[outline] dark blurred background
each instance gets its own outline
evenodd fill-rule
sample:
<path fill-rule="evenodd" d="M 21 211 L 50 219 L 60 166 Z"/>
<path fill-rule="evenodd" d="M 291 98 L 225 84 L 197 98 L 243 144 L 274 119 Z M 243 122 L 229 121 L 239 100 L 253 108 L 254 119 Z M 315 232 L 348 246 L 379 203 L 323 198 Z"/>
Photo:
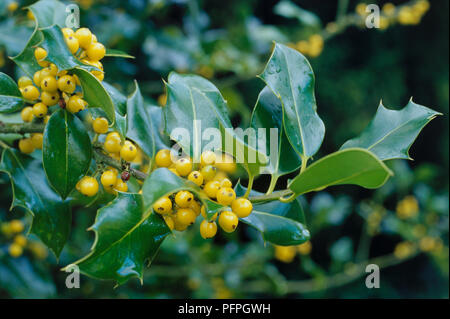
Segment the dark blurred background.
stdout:
<path fill-rule="evenodd" d="M 147 100 L 155 104 L 165 104 L 163 81 L 171 70 L 200 74 L 215 83 L 228 101 L 234 124 L 245 127 L 263 84 L 255 75 L 261 73 L 275 41 L 295 47 L 309 58 L 316 76 L 316 92 L 318 111 L 326 126 L 325 140 L 317 158 L 337 150 L 346 140 L 359 134 L 373 117 L 381 99 L 386 107 L 396 109 L 404 107 L 412 96 L 414 102 L 444 113 L 423 130 L 409 152 L 414 161 L 394 161 L 387 163 L 396 174 L 385 186 L 376 191 L 340 186 L 301 198 L 313 239 L 306 246 L 283 248 L 264 244 L 259 234 L 246 227 L 231 235 L 220 234 L 213 242 L 204 242 L 195 229 L 166 240 L 152 266 L 147 270 L 143 286 L 136 280 L 113 290 L 114 284 L 82 277 L 81 289 L 67 290 L 64 285 L 65 274 L 58 270 L 88 252 L 94 236 L 85 230 L 95 219 L 95 208 L 75 208 L 72 238 L 58 263 L 31 237 L 24 255 L 18 258 L 10 257 L 6 251 L 13 235 L 0 233 L 0 297 L 171 298 L 287 297 L 298 298 L 448 298 L 449 253 L 448 246 L 449 124 L 449 50 L 449 2 L 445 0 L 421 1 L 390 1 L 396 8 L 390 16 L 387 1 L 366 1 L 379 5 L 387 22 L 382 29 L 367 29 L 362 24 L 361 1 L 348 1 L 166 0 L 98 1 L 80 0 L 82 26 L 88 26 L 106 46 L 128 52 L 137 59 L 105 59 L 106 80 L 128 95 L 136 78 Z M 31 34 L 33 23 L 21 8 L 33 1 L 17 1 L 19 7 L 12 11 L 11 0 L 0 3 L 0 71 L 19 77 L 21 72 L 6 57 L 16 55 L 25 44 L 24 39 Z M 9 212 L 12 193 L 7 175 L 0 174 L 0 224 L 19 218 L 28 226 L 30 217 L 20 209 Z M 381 289 L 366 289 L 364 266 L 374 261 L 381 266 Z M 263 178 L 256 181 L 255 189 L 266 190 L 267 180 Z M 311 36 L 317 35 L 323 40 L 323 45 L 311 43 Z M 428 8 L 417 17 L 419 8 Z M 285 179 L 278 186 L 284 187 Z"/>

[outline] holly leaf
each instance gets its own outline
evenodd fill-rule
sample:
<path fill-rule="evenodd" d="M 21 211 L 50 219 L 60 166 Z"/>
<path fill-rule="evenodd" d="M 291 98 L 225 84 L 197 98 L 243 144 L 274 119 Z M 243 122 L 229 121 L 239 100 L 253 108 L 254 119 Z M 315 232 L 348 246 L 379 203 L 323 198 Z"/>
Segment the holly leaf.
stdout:
<path fill-rule="evenodd" d="M 0 113 L 10 113 L 15 112 L 21 109 L 24 105 L 24 101 L 21 93 L 17 85 L 14 80 L 4 73 L 0 72 Z"/>
<path fill-rule="evenodd" d="M 16 56 L 11 58 L 24 72 L 26 74 L 31 78 L 33 78 L 34 73 L 42 69 L 35 58 L 34 53 L 36 46 L 43 41 L 43 37 L 42 32 L 37 29 L 35 29 L 22 52 Z"/>
<path fill-rule="evenodd" d="M 313 191 L 318 191 L 330 186 L 348 184 L 352 184 L 371 189 L 381 187 L 393 174 L 386 165 L 373 154 L 365 149 L 357 148 L 348 148 L 350 149 L 341 150 L 326 156 L 313 163 L 302 173 L 298 175 L 289 183 L 288 188 L 292 190 L 295 194 L 299 195 Z"/>
<path fill-rule="evenodd" d="M 154 136 L 154 131 L 152 119 L 146 110 L 144 104 L 144 100 L 139 89 L 137 82 L 135 82 L 135 90 L 128 99 L 127 104 L 127 137 L 136 142 L 146 155 L 152 159 L 155 154 L 155 150 L 156 144 Z"/>
<path fill-rule="evenodd" d="M 89 168 L 92 156 L 92 148 L 90 138 L 81 120 L 72 114 L 62 109 L 60 109 L 52 114 L 44 130 L 43 147 L 43 164 L 45 172 L 50 183 L 53 187 L 60 195 L 62 199 L 65 199 L 75 187 L 78 181 L 85 175 Z"/>
<path fill-rule="evenodd" d="M 426 107 L 415 103 L 411 99 L 408 104 L 401 110 L 391 110 L 386 108 L 381 102 L 374 118 L 365 129 L 361 135 L 344 143 L 341 149 L 345 149 L 357 147 L 367 149 L 377 156 L 380 160 L 401 159 L 412 159 L 409 154 L 409 149 L 423 128 L 432 120 L 437 116 L 442 114 Z"/>
<path fill-rule="evenodd" d="M 153 105 L 147 105 L 146 108 L 148 115 L 153 121 L 153 131 L 154 129 L 153 135 L 155 139 L 155 144 L 157 150 L 170 148 L 170 140 L 168 136 L 164 134 L 163 121 L 163 108 L 159 106 Z"/>
<path fill-rule="evenodd" d="M 105 56 L 108 57 L 115 57 L 126 58 L 135 59 L 135 57 L 131 55 L 127 54 L 127 53 L 120 50 L 112 49 L 107 49 L 106 52 Z"/>
<path fill-rule="evenodd" d="M 251 127 L 257 130 L 264 127 L 266 130 L 264 135 L 258 133 L 258 139 L 262 139 L 261 144 L 265 142 L 266 148 L 266 152 L 270 154 L 269 159 L 269 163 L 266 168 L 272 175 L 275 180 L 279 177 L 295 170 L 301 165 L 301 160 L 296 152 L 292 149 L 282 126 L 282 120 L 283 114 L 281 101 L 271 92 L 270 88 L 266 86 L 260 93 L 251 117 Z M 271 149 L 275 144 L 272 139 L 277 141 L 277 149 Z"/>
<path fill-rule="evenodd" d="M 102 84 L 110 96 L 118 113 L 123 116 L 126 114 L 127 102 L 127 97 L 123 94 L 116 88 L 112 85 L 104 81 L 103 80 Z"/>
<path fill-rule="evenodd" d="M 62 28 L 65 27 L 66 13 L 66 5 L 59 1 L 55 0 L 40 0 L 29 6 L 27 8 L 31 10 L 35 18 L 37 28 L 43 28 L 51 26 L 55 24 Z"/>
<path fill-rule="evenodd" d="M 83 93 L 83 99 L 88 103 L 89 107 L 98 107 L 102 109 L 105 113 L 111 124 L 114 124 L 115 120 L 115 109 L 114 104 L 111 97 L 102 84 L 96 77 L 86 70 L 82 68 L 77 67 L 72 70 L 73 73 L 77 75 L 80 81 Z"/>
<path fill-rule="evenodd" d="M 264 240 L 277 245 L 281 245 L 285 246 L 296 245 L 306 242 L 310 239 L 310 233 L 306 227 L 304 213 L 298 198 L 293 201 L 288 203 L 283 203 L 279 201 L 274 201 L 263 203 L 257 203 L 253 204 L 253 211 L 248 217 L 239 219 L 244 223 L 258 230 L 261 234 Z M 242 196 L 247 190 L 238 183 L 235 188 L 237 196 Z M 263 194 L 252 190 L 250 194 L 252 196 L 262 195 Z"/>
<path fill-rule="evenodd" d="M 164 238 L 171 232 L 162 218 L 144 207 L 142 195 L 120 192 L 115 200 L 106 206 L 98 210 L 95 224 L 89 229 L 95 231 L 95 241 L 90 253 L 85 257 L 76 262 L 82 273 L 95 278 L 114 280 L 120 285 L 134 277 L 143 280 L 144 263 L 147 259 L 150 263 L 155 256 Z"/>
<path fill-rule="evenodd" d="M 314 94 L 314 75 L 311 66 L 306 58 L 299 52 L 286 46 L 276 43 L 271 56 L 263 72 L 259 76 L 281 101 L 283 108 L 283 122 L 286 134 L 292 146 L 300 156 L 307 157 L 313 156 L 318 150 L 323 140 L 325 132 L 325 127 L 323 122 L 318 115 L 316 101 Z"/>
<path fill-rule="evenodd" d="M 17 206 L 23 207 L 33 215 L 33 222 L 30 231 L 38 236 L 54 253 L 58 258 L 68 238 L 70 230 L 72 216 L 68 201 L 62 201 L 60 197 L 49 185 L 42 166 L 42 162 L 38 159 L 25 155 L 14 149 L 4 149 L 0 165 L 0 171 L 7 173 L 10 177 L 14 195 L 11 209 Z"/>

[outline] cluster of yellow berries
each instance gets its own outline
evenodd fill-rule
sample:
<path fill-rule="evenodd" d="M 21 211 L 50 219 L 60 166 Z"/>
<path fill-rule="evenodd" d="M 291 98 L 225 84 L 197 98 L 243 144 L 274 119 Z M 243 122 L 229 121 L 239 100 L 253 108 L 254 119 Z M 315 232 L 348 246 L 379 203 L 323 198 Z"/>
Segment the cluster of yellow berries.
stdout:
<path fill-rule="evenodd" d="M 384 4 L 382 8 L 382 14 L 380 17 L 380 29 L 384 30 L 392 24 L 397 22 L 403 25 L 414 25 L 419 24 L 423 16 L 429 9 L 430 5 L 428 0 L 419 0 L 409 5 L 404 5 L 398 8 L 393 4 L 389 2 Z M 366 3 L 361 3 L 356 6 L 355 10 L 358 15 L 364 18 L 370 13 L 366 11 Z"/>
<path fill-rule="evenodd" d="M 415 217 L 418 214 L 419 210 L 419 205 L 416 198 L 414 196 L 410 195 L 408 196 L 407 196 L 397 203 L 396 209 L 396 213 L 397 215 L 400 219 L 407 219 Z"/>
<path fill-rule="evenodd" d="M 156 155 L 155 160 L 157 167 L 165 167 L 172 171 L 175 175 L 185 178 L 203 189 L 204 193 L 212 200 L 224 206 L 228 206 L 230 209 L 217 213 L 208 221 L 205 207 L 201 205 L 200 201 L 190 192 L 185 190 L 180 191 L 174 194 L 162 197 L 155 202 L 152 209 L 157 213 L 162 215 L 166 223 L 171 230 L 184 231 L 195 222 L 196 218 L 201 214 L 204 219 L 200 226 L 200 234 L 205 239 L 214 237 L 217 232 L 217 220 L 219 225 L 225 232 L 230 233 L 236 230 L 240 218 L 244 218 L 250 215 L 253 209 L 251 202 L 245 198 L 236 198 L 236 194 L 232 187 L 232 183 L 227 175 L 235 171 L 236 165 L 232 158 L 228 154 L 222 154 L 218 160 L 216 153 L 211 151 L 207 151 L 202 154 L 198 170 L 194 170 L 194 165 L 189 157 L 182 157 L 173 162 L 170 150 L 166 149 L 161 149 Z"/>
<path fill-rule="evenodd" d="M 276 259 L 285 263 L 291 263 L 294 259 L 297 254 L 297 253 L 301 255 L 309 255 L 312 249 L 312 246 L 310 241 L 308 241 L 304 243 L 299 245 L 289 246 L 283 246 L 275 245 L 274 256 Z"/>
<path fill-rule="evenodd" d="M 35 59 L 42 68 L 33 75 L 33 79 L 23 75 L 18 81 L 19 88 L 24 98 L 34 105 L 24 107 L 21 112 L 21 117 L 24 122 L 31 122 L 36 118 L 47 124 L 49 116 L 47 115 L 49 107 L 59 103 L 60 106 L 66 108 L 69 112 L 76 113 L 85 109 L 87 103 L 82 97 L 82 92 L 76 89 L 80 84 L 78 77 L 74 74 L 69 74 L 66 70 L 59 71 L 56 65 L 46 60 L 48 53 L 44 48 L 37 47 L 34 52 Z M 105 55 L 105 48 L 101 43 L 97 42 L 96 36 L 87 28 L 81 28 L 75 31 L 69 28 L 63 28 L 62 31 L 69 49 L 74 54 L 84 63 L 97 67 L 100 70 L 94 70 L 90 72 L 102 82 L 104 76 L 103 67 L 100 61 Z M 33 134 L 31 137 L 23 139 L 19 142 L 19 148 L 22 152 L 27 154 L 31 153 L 36 149 L 42 148 L 42 134 Z"/>
<path fill-rule="evenodd" d="M 118 160 L 122 159 L 126 162 L 130 162 L 134 160 L 139 152 L 137 148 L 131 141 L 125 140 L 122 144 L 122 142 L 119 132 L 112 131 L 107 134 L 103 145 L 104 150 L 108 152 L 110 156 Z M 105 191 L 112 194 L 117 194 L 117 191 L 124 192 L 128 191 L 127 181 L 130 177 L 130 173 L 127 171 L 123 171 L 120 175 L 117 169 L 110 167 L 102 173 L 100 179 L 102 185 Z M 76 189 L 82 194 L 90 197 L 96 195 L 99 189 L 99 184 L 96 178 L 91 176 L 85 176 L 76 184 Z M 94 120 L 92 124 L 94 132 L 98 134 L 106 134 L 109 127 L 107 119 L 103 117 L 99 117 Z"/>
<path fill-rule="evenodd" d="M 37 258 L 42 259 L 46 258 L 48 254 L 47 249 L 41 244 L 37 242 L 33 241 L 28 241 L 26 237 L 23 233 L 25 227 L 21 220 L 16 219 L 8 222 L 1 223 L 0 230 L 7 238 L 11 237 L 12 241 L 8 248 L 8 252 L 11 257 L 16 258 L 20 257 L 23 253 L 25 248 L 28 248 Z"/>
<path fill-rule="evenodd" d="M 301 53 L 305 55 L 307 55 L 313 58 L 319 56 L 323 50 L 324 45 L 324 41 L 322 36 L 319 34 L 314 34 L 310 36 L 308 40 L 303 40 L 299 41 L 296 43 L 289 44 L 289 46 L 297 50 Z"/>

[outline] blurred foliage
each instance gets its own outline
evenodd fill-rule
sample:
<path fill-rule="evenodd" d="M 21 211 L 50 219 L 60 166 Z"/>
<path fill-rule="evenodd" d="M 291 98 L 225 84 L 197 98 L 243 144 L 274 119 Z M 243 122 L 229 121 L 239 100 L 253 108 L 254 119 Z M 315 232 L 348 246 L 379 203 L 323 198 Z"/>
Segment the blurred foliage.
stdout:
<path fill-rule="evenodd" d="M 186 298 L 272 297 L 393 298 L 448 297 L 449 264 L 448 235 L 449 91 L 448 68 L 448 0 L 434 0 L 427 11 L 428 1 L 393 1 L 394 6 L 384 1 L 372 1 L 383 7 L 379 30 L 364 28 L 365 5 L 354 1 L 291 1 L 134 0 L 130 1 L 78 0 L 81 10 L 81 25 L 89 26 L 106 46 L 127 52 L 137 59 L 105 59 L 106 80 L 128 94 L 132 91 L 132 80 L 137 78 L 147 99 L 166 104 L 161 78 L 166 79 L 170 71 L 193 72 L 211 79 L 223 92 L 229 103 L 234 123 L 246 127 L 255 98 L 264 84 L 254 76 L 260 73 L 270 53 L 273 41 L 291 45 L 309 57 L 316 76 L 316 91 L 318 110 L 327 128 L 322 154 L 337 150 L 344 141 L 359 134 L 373 116 L 381 98 L 387 107 L 396 108 L 406 104 L 412 94 L 416 103 L 429 106 L 445 115 L 424 130 L 411 151 L 414 162 L 398 161 L 390 165 L 396 176 L 377 192 L 342 186 L 329 191 L 309 195 L 302 199 L 313 240 L 298 247 L 274 247 L 263 243 L 259 235 L 247 226 L 224 238 L 223 233 L 211 242 L 202 240 L 196 229 L 165 241 L 152 267 L 148 269 L 142 286 L 135 280 L 116 289 L 108 282 L 101 282 L 82 276 L 80 289 L 67 289 L 64 284 L 66 275 L 58 266 L 68 264 L 90 250 L 94 235 L 84 230 L 94 222 L 95 209 L 74 207 L 74 225 L 69 244 L 64 250 L 58 263 L 32 235 L 25 240 L 20 236 L 28 230 L 30 221 L 25 211 L 19 209 L 9 212 L 11 188 L 5 174 L 0 175 L 0 297 L 27 298 L 59 297 L 64 298 Z M 33 29 L 33 23 L 22 8 L 34 1 L 4 1 L 0 2 L 0 71 L 20 76 L 21 72 L 7 58 L 20 52 Z M 364 284 L 365 265 L 376 262 L 381 268 L 381 289 L 367 289 Z M 254 185 L 262 191 L 268 181 L 262 176 Z"/>

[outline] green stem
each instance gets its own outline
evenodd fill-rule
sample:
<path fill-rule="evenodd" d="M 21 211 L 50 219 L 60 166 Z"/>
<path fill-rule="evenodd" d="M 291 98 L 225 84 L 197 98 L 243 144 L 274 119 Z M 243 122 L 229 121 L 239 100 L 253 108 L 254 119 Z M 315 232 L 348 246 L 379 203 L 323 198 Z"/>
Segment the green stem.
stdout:
<path fill-rule="evenodd" d="M 278 175 L 271 175 L 271 179 L 268 190 L 267 189 L 266 195 L 270 195 L 274 190 L 279 177 Z"/>
<path fill-rule="evenodd" d="M 266 202 L 269 201 L 278 200 L 282 197 L 287 196 L 292 194 L 292 191 L 288 189 L 286 189 L 284 190 L 276 191 L 271 193 L 271 194 L 266 195 L 262 195 L 249 197 L 249 200 L 254 203 Z"/>
<path fill-rule="evenodd" d="M 254 176 L 253 175 L 249 175 L 248 185 L 247 186 L 247 190 L 245 194 L 244 193 L 244 198 L 248 198 L 252 189 L 254 180 Z"/>
<path fill-rule="evenodd" d="M 307 164 L 309 157 L 303 156 L 301 156 L 301 165 L 300 174 L 304 172 L 307 167 Z"/>
<path fill-rule="evenodd" d="M 4 134 L 13 133 L 17 134 L 34 133 L 41 133 L 44 131 L 45 125 L 44 123 L 5 123 L 0 121 L 0 133 L 6 133 Z"/>

